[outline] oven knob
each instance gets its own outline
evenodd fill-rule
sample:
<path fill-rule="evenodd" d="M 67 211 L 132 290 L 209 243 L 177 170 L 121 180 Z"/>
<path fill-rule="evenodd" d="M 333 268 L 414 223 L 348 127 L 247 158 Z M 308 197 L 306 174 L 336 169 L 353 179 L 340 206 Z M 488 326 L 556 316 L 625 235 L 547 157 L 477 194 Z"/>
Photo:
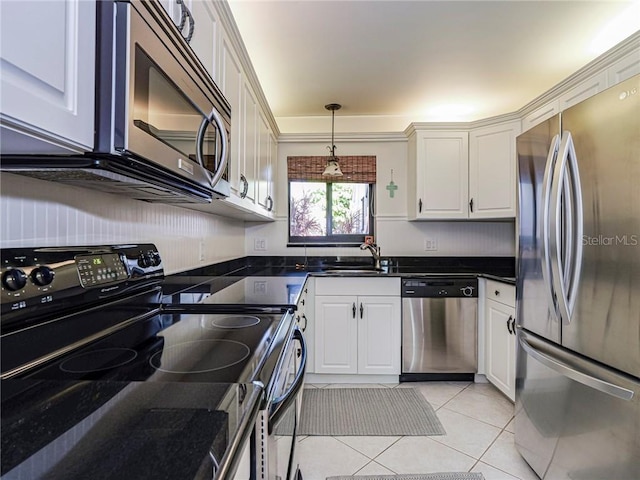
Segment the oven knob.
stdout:
<path fill-rule="evenodd" d="M 151 266 L 152 266 L 152 259 L 150 255 L 146 253 L 141 253 L 138 258 L 138 265 L 142 268 L 147 268 Z"/>
<path fill-rule="evenodd" d="M 39 286 L 45 286 L 51 284 L 54 278 L 55 273 L 50 267 L 46 266 L 39 266 L 32 271 L 31 274 L 32 281 Z"/>
<path fill-rule="evenodd" d="M 159 253 L 157 252 L 150 252 L 150 254 L 152 266 L 156 267 L 160 265 L 161 263 L 161 258 Z"/>
<path fill-rule="evenodd" d="M 24 288 L 27 282 L 27 276 L 22 270 L 18 269 L 9 269 L 2 274 L 2 284 L 7 290 L 12 291 L 16 291 Z"/>

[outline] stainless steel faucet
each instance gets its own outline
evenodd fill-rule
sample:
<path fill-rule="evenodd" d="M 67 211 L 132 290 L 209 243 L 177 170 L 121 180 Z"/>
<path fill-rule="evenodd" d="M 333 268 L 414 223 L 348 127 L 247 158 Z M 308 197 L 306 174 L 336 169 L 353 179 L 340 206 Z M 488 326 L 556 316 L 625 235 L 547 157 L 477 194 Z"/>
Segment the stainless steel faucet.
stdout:
<path fill-rule="evenodd" d="M 360 249 L 363 250 L 368 249 L 372 255 L 375 263 L 374 268 L 381 269 L 381 251 L 380 247 L 375 244 L 364 243 L 360 245 Z"/>

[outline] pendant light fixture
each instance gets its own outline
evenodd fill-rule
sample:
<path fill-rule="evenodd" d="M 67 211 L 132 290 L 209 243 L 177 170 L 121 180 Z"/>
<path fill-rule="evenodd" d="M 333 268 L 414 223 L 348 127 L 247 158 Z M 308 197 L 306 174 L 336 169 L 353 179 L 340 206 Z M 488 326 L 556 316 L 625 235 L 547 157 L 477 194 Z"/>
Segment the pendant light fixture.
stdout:
<path fill-rule="evenodd" d="M 334 121 L 335 111 L 341 108 L 340 104 L 333 103 L 331 104 L 325 105 L 325 109 L 332 111 L 332 129 L 331 146 L 327 147 L 331 153 L 327 160 L 327 164 L 325 169 L 322 175 L 330 177 L 338 177 L 343 175 L 339 165 L 338 158 L 335 154 L 336 147 L 334 143 Z"/>

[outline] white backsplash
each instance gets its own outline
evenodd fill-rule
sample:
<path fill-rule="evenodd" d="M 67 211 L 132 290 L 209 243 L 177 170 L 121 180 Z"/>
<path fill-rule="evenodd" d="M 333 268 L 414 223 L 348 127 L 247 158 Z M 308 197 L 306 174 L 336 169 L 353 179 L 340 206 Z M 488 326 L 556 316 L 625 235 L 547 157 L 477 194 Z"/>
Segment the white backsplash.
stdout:
<path fill-rule="evenodd" d="M 515 256 L 515 227 L 513 221 L 497 222 L 410 222 L 403 218 L 381 218 L 376 220 L 376 242 L 381 248 L 381 256 Z M 357 247 L 345 247 L 341 248 L 329 247 L 287 247 L 288 218 L 279 218 L 276 222 L 265 224 L 249 224 L 246 233 L 246 250 L 248 255 L 353 256 L 371 256 L 368 252 L 362 251 Z M 425 251 L 425 238 L 436 242 L 437 250 Z M 255 249 L 256 239 L 265 240 L 266 250 L 260 251 Z"/>
<path fill-rule="evenodd" d="M 114 244 L 124 242 L 139 243 L 146 242 L 155 243 L 163 259 L 166 273 L 172 273 L 244 256 L 244 222 L 173 206 L 143 202 L 100 192 L 34 179 L 19 175 L 1 173 L 1 219 L 0 248 Z"/>

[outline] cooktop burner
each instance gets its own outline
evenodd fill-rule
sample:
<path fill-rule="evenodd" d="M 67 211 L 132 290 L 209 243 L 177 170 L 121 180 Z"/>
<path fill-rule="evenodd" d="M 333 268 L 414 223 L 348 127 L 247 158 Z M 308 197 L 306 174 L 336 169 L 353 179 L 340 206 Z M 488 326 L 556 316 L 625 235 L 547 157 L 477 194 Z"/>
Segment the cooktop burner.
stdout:
<path fill-rule="evenodd" d="M 70 358 L 64 361 L 60 364 L 60 370 L 69 373 L 88 373 L 111 369 L 125 365 L 133 361 L 138 355 L 135 350 L 128 348 L 117 348 L 108 348 L 81 353 Z"/>
<path fill-rule="evenodd" d="M 260 323 L 260 319 L 258 317 L 252 316 L 237 315 L 235 316 L 215 317 L 211 322 L 211 325 L 218 328 L 229 329 L 235 329 L 251 327 Z"/>
<path fill-rule="evenodd" d="M 219 339 L 221 340 L 197 340 L 179 343 L 166 347 L 162 352 L 158 352 L 150 358 L 150 363 L 153 367 L 162 372 L 183 374 L 204 373 L 224 369 L 242 362 L 249 357 L 251 351 L 249 347 L 243 343 L 237 341 Z"/>

